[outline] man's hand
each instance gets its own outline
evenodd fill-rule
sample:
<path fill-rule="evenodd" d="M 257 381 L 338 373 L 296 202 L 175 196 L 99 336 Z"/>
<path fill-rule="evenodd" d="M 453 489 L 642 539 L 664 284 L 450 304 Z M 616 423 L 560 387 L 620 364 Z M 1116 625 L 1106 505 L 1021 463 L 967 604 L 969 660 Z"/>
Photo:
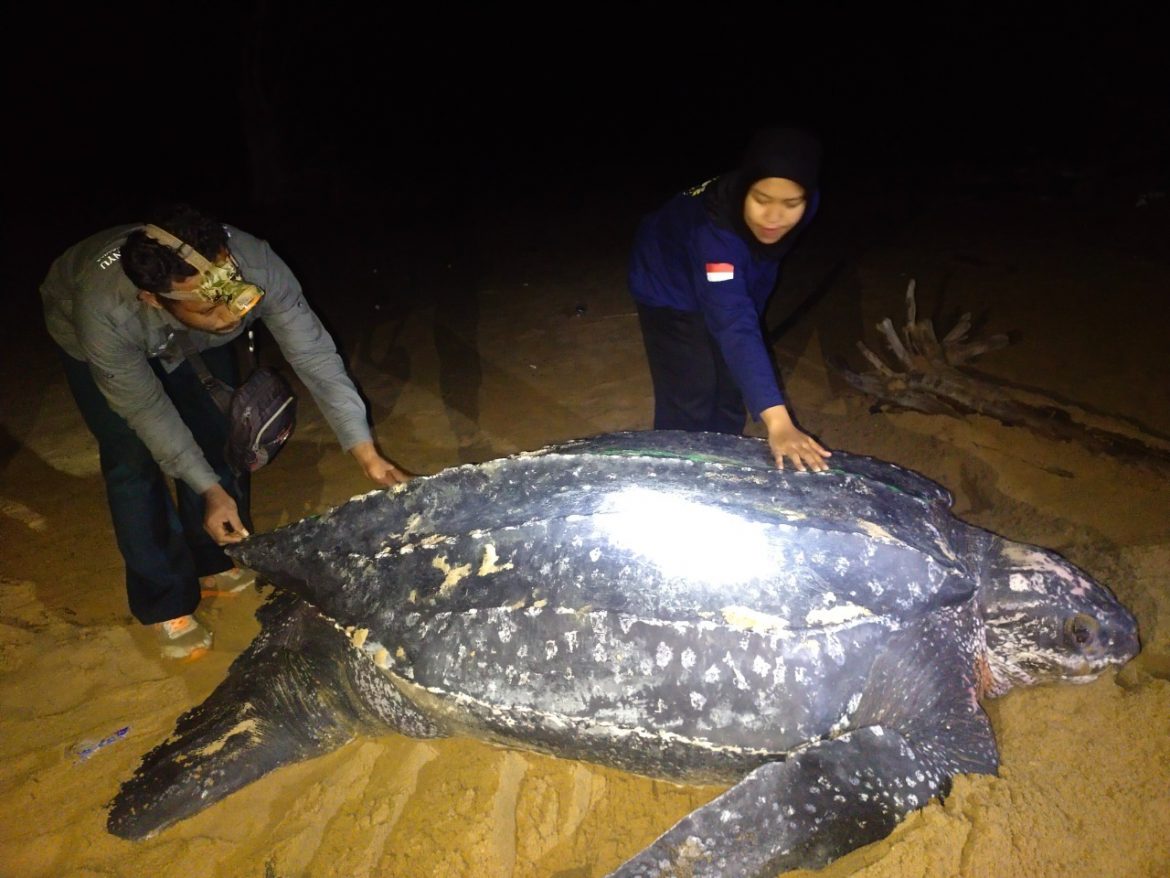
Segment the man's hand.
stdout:
<path fill-rule="evenodd" d="M 407 482 L 413 475 L 384 458 L 377 451 L 372 441 L 367 441 L 353 447 L 350 452 L 358 461 L 368 478 L 384 487 Z"/>
<path fill-rule="evenodd" d="M 793 465 L 800 471 L 823 471 L 828 469 L 825 459 L 832 454 L 812 438 L 797 428 L 793 423 L 784 405 L 769 407 L 761 412 L 761 419 L 767 428 L 769 445 L 779 469 L 784 469 L 784 456 L 791 458 Z"/>
<path fill-rule="evenodd" d="M 217 484 L 202 494 L 205 505 L 204 528 L 217 544 L 223 545 L 241 542 L 249 533 L 240 519 L 236 502 L 221 485 Z"/>

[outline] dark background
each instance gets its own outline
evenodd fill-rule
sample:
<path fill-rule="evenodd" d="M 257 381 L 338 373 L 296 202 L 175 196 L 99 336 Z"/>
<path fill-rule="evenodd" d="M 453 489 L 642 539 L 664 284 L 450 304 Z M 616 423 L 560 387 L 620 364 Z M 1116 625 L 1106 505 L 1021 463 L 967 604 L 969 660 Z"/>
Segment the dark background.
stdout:
<path fill-rule="evenodd" d="M 825 140 L 825 205 L 867 202 L 866 216 L 888 225 L 924 199 L 949 197 L 957 188 L 1021 186 L 1021 167 L 1045 168 L 1027 184 L 1054 188 L 1091 168 L 1100 198 L 1132 198 L 1135 188 L 1166 191 L 1170 153 L 1170 111 L 1165 40 L 1152 4 L 947 4 L 918 9 L 843 3 L 550 5 L 512 10 L 390 4 L 369 11 L 338 4 L 252 1 L 191 6 L 39 7 L 9 36 L 6 57 L 7 170 L 4 245 L 12 296 L 36 316 L 35 288 L 53 256 L 103 226 L 137 220 L 153 204 L 182 198 L 268 239 L 297 270 L 320 277 L 339 271 L 337 237 L 347 235 L 364 247 L 458 249 L 488 226 L 507 242 L 507 218 L 523 214 L 550 229 L 578 230 L 584 208 L 601 203 L 620 206 L 611 223 L 619 240 L 637 217 L 673 192 L 730 167 L 753 130 L 776 121 L 808 125 Z M 1077 205 L 1091 222 L 1092 202 Z"/>

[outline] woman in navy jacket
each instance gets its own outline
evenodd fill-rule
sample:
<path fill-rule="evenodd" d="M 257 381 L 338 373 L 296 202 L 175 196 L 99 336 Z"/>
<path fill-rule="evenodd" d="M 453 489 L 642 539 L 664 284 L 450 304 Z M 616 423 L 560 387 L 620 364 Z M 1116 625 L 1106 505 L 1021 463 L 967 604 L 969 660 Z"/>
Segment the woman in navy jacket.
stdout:
<path fill-rule="evenodd" d="M 629 286 L 637 307 L 655 395 L 654 428 L 741 434 L 746 410 L 765 425 L 771 450 L 779 469 L 787 456 L 798 470 L 823 470 L 831 453 L 792 422 L 763 333 L 762 316 L 777 282 L 781 260 L 816 212 L 820 148 L 815 136 L 797 129 L 772 127 L 754 136 L 738 169 L 679 194 L 641 221 L 636 235 L 629 272 Z"/>

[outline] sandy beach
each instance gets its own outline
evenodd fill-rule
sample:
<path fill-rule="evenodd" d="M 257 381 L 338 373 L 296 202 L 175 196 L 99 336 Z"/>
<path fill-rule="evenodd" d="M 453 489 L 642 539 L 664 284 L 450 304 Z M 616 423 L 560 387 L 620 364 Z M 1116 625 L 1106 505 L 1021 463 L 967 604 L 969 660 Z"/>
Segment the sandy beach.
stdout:
<path fill-rule="evenodd" d="M 1113 176 L 1089 165 L 1065 188 L 1038 171 L 1009 188 L 984 186 L 975 170 L 956 168 L 886 197 L 876 225 L 872 183 L 860 177 L 843 184 L 789 264 L 769 317 L 787 389 L 801 422 L 830 447 L 880 457 L 920 471 L 953 491 L 957 516 L 1008 537 L 1054 548 L 1107 584 L 1138 617 L 1144 649 L 1127 667 L 1087 685 L 1024 689 L 987 703 L 1003 759 L 999 777 L 959 777 L 950 796 L 909 817 L 890 837 L 838 860 L 817 875 L 874 878 L 1012 876 L 1154 878 L 1170 866 L 1170 479 L 1165 470 L 976 414 L 952 416 L 884 410 L 842 380 L 834 361 L 865 369 L 856 341 L 888 357 L 875 326 L 884 316 L 904 323 L 906 285 L 915 280 L 918 309 L 943 335 L 964 311 L 973 313 L 973 335 L 1010 334 L 1012 343 L 969 364 L 981 379 L 1093 417 L 1153 448 L 1166 449 L 1170 418 L 1165 352 L 1170 266 L 1164 245 L 1170 203 L 1149 178 Z M 276 771 L 205 811 L 139 843 L 106 833 L 106 805 L 146 752 L 168 736 L 178 716 L 208 695 L 258 630 L 253 614 L 267 588 L 205 600 L 201 610 L 217 634 L 212 654 L 185 666 L 160 659 L 152 635 L 128 614 L 93 443 L 78 415 L 40 329 L 11 342 L 1 385 L 0 546 L 0 874 L 14 878 L 181 875 L 191 878 L 322 878 L 333 876 L 580 878 L 603 876 L 721 788 L 683 786 L 464 739 L 361 738 L 326 757 Z M 328 266 L 313 255 L 323 229 L 297 214 L 224 217 L 271 240 L 298 272 L 369 402 L 382 449 L 420 476 L 580 436 L 651 426 L 651 387 L 624 275 L 629 232 L 654 193 L 598 192 L 548 220 L 548 204 L 526 201 L 505 217 L 467 216 L 468 236 L 406 250 L 381 238 L 373 226 L 330 243 Z M 256 527 L 268 530 L 329 508 L 369 489 L 309 400 L 282 456 L 254 478 Z M 1089 203 L 1099 220 L 1091 229 L 1077 219 Z"/>

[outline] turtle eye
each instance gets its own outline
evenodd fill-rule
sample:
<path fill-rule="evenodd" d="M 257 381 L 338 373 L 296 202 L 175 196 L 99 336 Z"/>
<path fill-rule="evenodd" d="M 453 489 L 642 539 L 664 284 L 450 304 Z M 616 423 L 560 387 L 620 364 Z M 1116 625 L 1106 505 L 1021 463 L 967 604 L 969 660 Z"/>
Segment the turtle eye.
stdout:
<path fill-rule="evenodd" d="M 1096 639 L 1100 626 L 1096 619 L 1086 613 L 1076 613 L 1064 622 L 1064 633 L 1066 641 L 1069 645 L 1082 649 L 1090 644 Z"/>

